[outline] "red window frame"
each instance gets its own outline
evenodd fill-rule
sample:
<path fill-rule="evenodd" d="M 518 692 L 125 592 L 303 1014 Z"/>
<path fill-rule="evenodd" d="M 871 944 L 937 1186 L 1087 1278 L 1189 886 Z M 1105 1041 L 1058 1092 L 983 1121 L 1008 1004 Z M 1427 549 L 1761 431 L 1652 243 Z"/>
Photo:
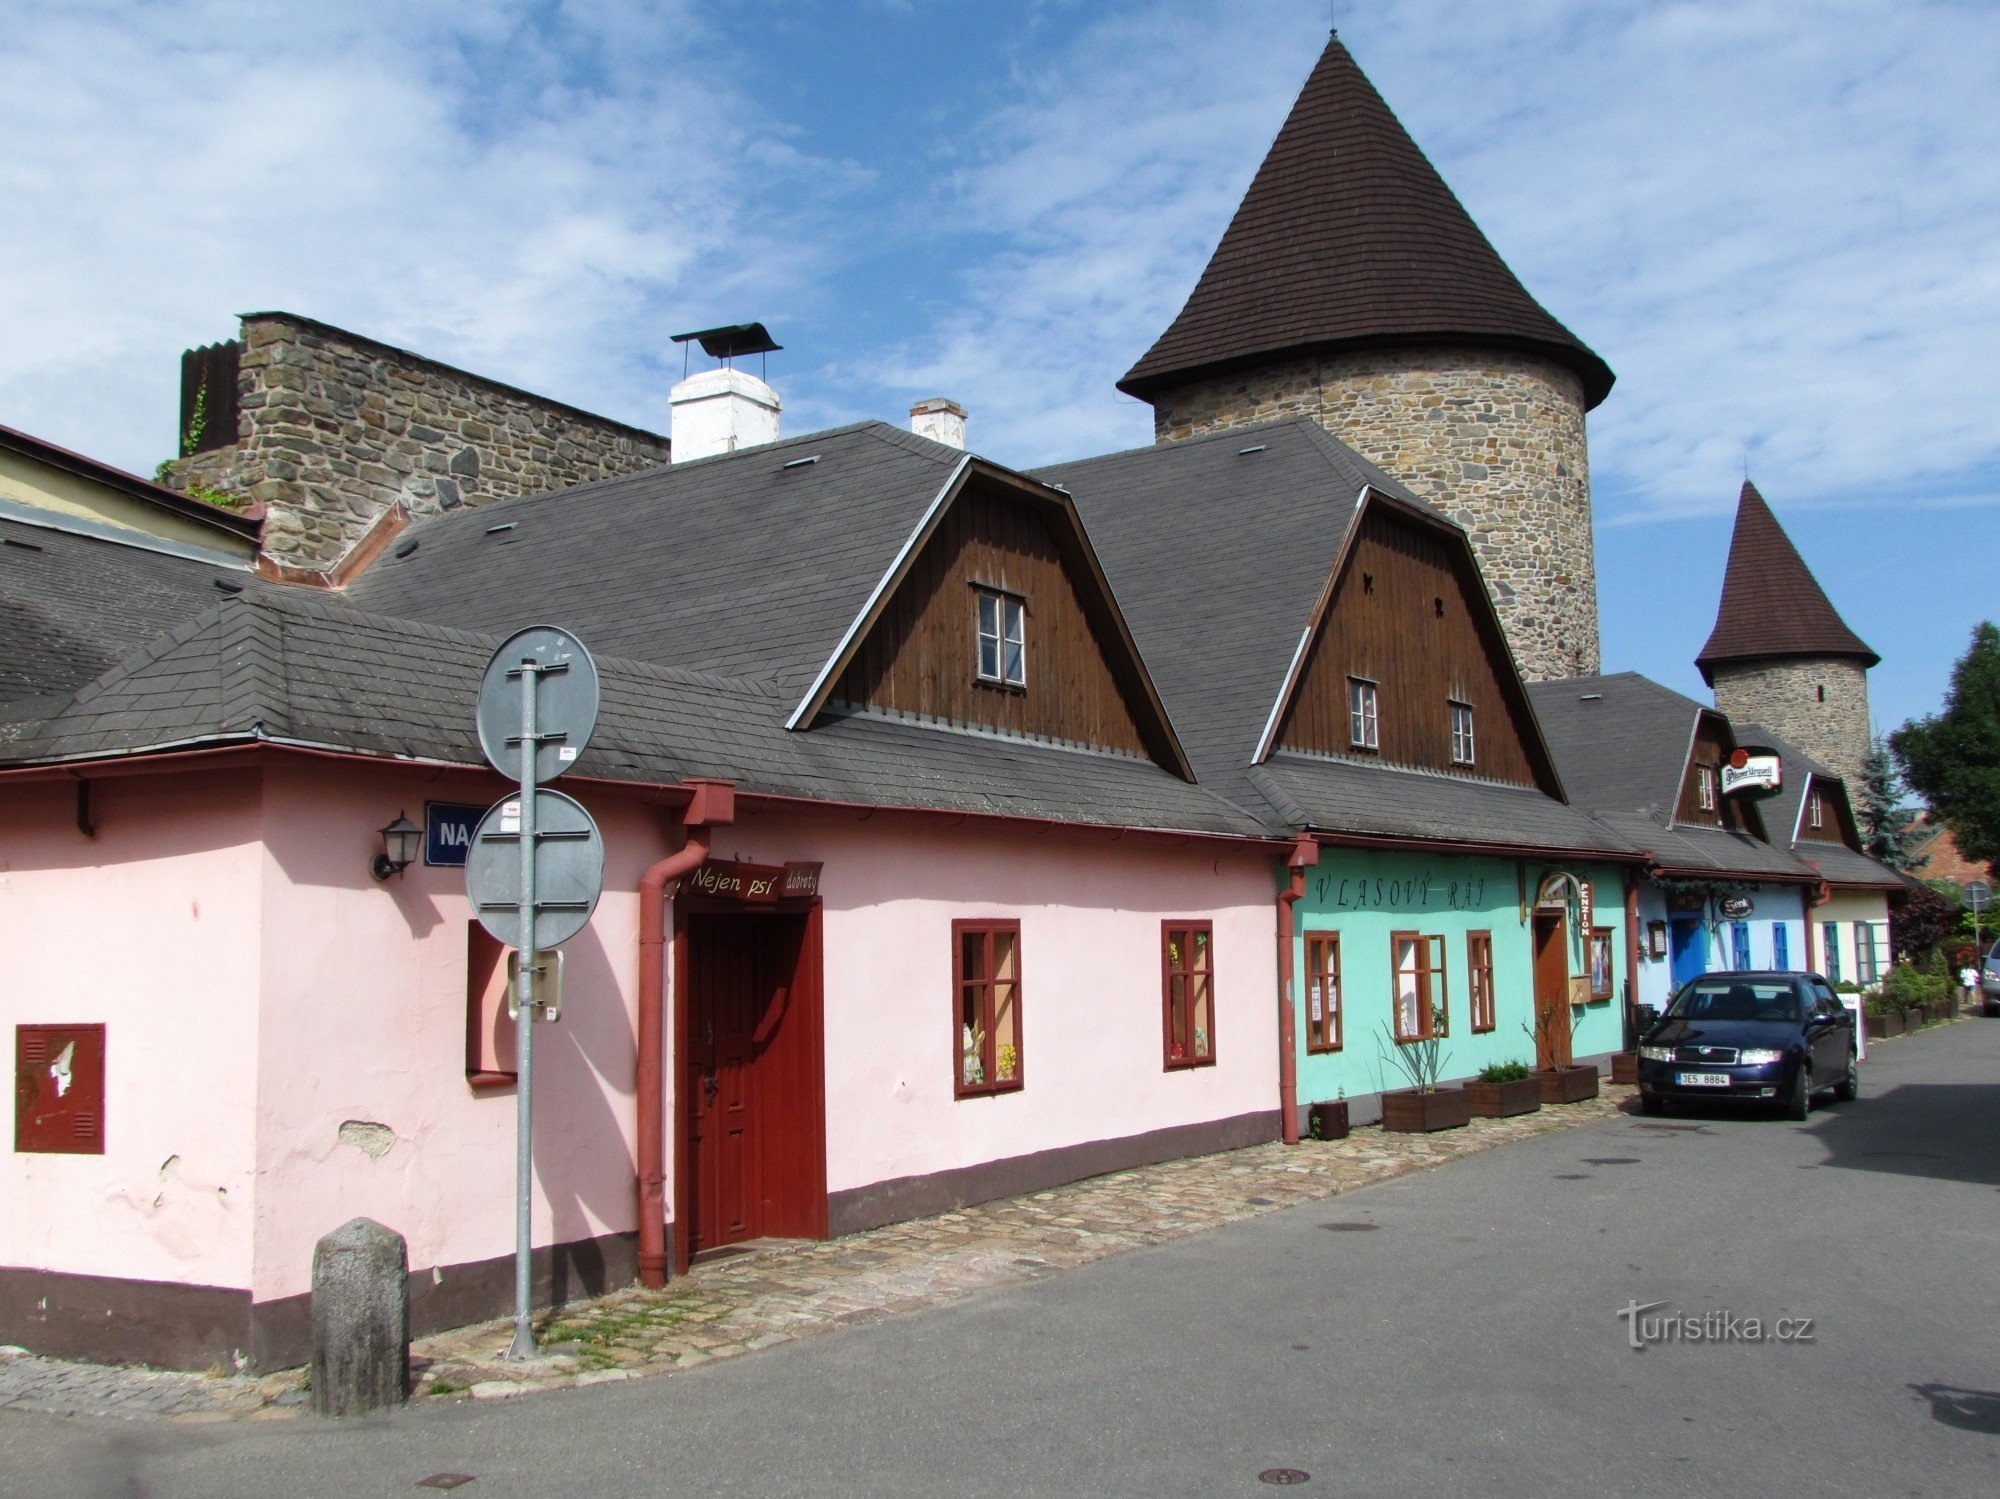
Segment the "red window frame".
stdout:
<path fill-rule="evenodd" d="M 1306 1020 L 1307 1050 L 1309 1054 L 1339 1052 L 1344 1045 L 1340 963 L 1340 938 L 1338 932 L 1310 932 L 1305 937 Z M 1321 1018 L 1315 1023 L 1312 1012 L 1313 989 L 1317 984 L 1322 1002 Z"/>
<path fill-rule="evenodd" d="M 952 1018 L 952 1072 L 955 1098 L 983 1097 L 1018 1091 L 1024 1086 L 1025 1064 L 1021 936 L 1019 919 L 953 920 L 952 925 L 953 997 Z M 995 989 L 1008 986 L 1015 1057 L 1012 1077 L 999 1077 L 1000 1047 L 996 1026 Z M 980 1081 L 968 1082 L 966 1074 L 967 1055 L 963 1042 L 969 1000 L 977 1011 Z M 999 979 L 995 972 L 995 938 L 1006 934 L 1013 938 L 1013 973 L 1010 979 Z M 980 936 L 978 974 L 965 972 L 966 937 Z"/>
<path fill-rule="evenodd" d="M 1210 1066 L 1216 1061 L 1216 1002 L 1214 978 L 1214 940 L 1210 921 L 1168 920 L 1162 922 L 1161 945 L 1162 976 L 1163 1064 L 1168 1071 Z M 1207 1003 L 1206 1049 L 1199 1047 L 1204 1030 L 1195 1023 L 1198 1013 L 1197 993 L 1204 989 Z M 1192 959 L 1198 947 L 1206 954 L 1206 966 L 1197 966 Z M 1175 956 L 1176 938 L 1181 956 L 1177 963 Z"/>
<path fill-rule="evenodd" d="M 1492 1032 L 1496 1027 L 1491 931 L 1479 930 L 1467 933 L 1468 989 L 1471 1031 L 1476 1034 Z"/>
<path fill-rule="evenodd" d="M 1443 936 L 1412 931 L 1399 931 L 1390 933 L 1392 1027 L 1397 1043 L 1415 1042 L 1448 1035 L 1448 999 Z M 1399 947 L 1406 941 L 1416 944 L 1417 962 L 1414 972 L 1416 979 L 1416 1030 L 1404 1030 L 1400 983 Z"/>

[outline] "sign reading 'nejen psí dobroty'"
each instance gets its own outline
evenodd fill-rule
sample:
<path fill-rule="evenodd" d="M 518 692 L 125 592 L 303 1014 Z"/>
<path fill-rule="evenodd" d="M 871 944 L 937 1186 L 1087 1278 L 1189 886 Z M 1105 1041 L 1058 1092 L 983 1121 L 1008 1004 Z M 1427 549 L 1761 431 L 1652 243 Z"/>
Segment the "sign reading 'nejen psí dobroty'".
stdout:
<path fill-rule="evenodd" d="M 769 866 L 741 861 L 708 860 L 686 877 L 685 887 L 689 893 L 715 899 L 751 904 L 775 904 L 783 900 L 801 900 L 815 897 L 822 866 L 821 862 L 791 862 L 781 866 Z"/>

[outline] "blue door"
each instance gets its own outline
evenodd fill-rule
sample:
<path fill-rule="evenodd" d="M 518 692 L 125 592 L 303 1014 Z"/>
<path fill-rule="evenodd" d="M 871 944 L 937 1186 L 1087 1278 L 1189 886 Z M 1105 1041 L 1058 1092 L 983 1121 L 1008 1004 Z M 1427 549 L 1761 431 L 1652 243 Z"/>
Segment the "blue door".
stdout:
<path fill-rule="evenodd" d="M 1671 923 L 1671 973 L 1673 985 L 1677 989 L 1687 982 L 1707 972 L 1707 945 L 1702 924 L 1698 918 L 1674 918 Z"/>

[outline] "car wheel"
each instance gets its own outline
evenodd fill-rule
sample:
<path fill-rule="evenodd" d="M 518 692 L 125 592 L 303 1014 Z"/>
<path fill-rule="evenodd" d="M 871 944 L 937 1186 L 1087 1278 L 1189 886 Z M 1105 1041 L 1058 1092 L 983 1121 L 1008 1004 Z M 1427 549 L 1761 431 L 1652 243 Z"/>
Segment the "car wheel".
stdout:
<path fill-rule="evenodd" d="M 1642 1113 L 1651 1116 L 1658 1116 L 1665 1113 L 1665 1099 L 1657 1095 L 1647 1094 L 1642 1094 L 1639 1101 Z"/>
<path fill-rule="evenodd" d="M 1784 1108 L 1784 1117 L 1795 1122 L 1802 1122 L 1808 1119 L 1811 1106 L 1812 1085 L 1809 1066 L 1802 1062 L 1796 1070 L 1793 1088 Z"/>
<path fill-rule="evenodd" d="M 1859 1081 L 1858 1058 L 1854 1052 L 1850 1051 L 1845 1070 L 1843 1074 L 1834 1086 L 1834 1094 L 1837 1099 L 1843 1101 L 1852 1101 L 1859 1097 Z"/>

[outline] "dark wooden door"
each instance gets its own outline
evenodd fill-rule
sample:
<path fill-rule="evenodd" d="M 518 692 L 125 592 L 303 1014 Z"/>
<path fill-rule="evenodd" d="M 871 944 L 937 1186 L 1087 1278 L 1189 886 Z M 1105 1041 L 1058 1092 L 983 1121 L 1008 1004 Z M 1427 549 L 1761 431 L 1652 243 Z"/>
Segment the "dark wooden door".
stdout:
<path fill-rule="evenodd" d="M 698 914 L 689 916 L 686 1091 L 689 1245 L 690 1253 L 761 1237 L 811 1237 L 824 1233 L 824 1146 L 818 968 L 806 940 L 806 916 Z"/>
<path fill-rule="evenodd" d="M 1533 953 L 1537 1067 L 1543 1069 L 1563 1068 L 1572 1065 L 1570 1020 L 1567 916 L 1564 912 L 1537 911 L 1533 917 Z"/>

